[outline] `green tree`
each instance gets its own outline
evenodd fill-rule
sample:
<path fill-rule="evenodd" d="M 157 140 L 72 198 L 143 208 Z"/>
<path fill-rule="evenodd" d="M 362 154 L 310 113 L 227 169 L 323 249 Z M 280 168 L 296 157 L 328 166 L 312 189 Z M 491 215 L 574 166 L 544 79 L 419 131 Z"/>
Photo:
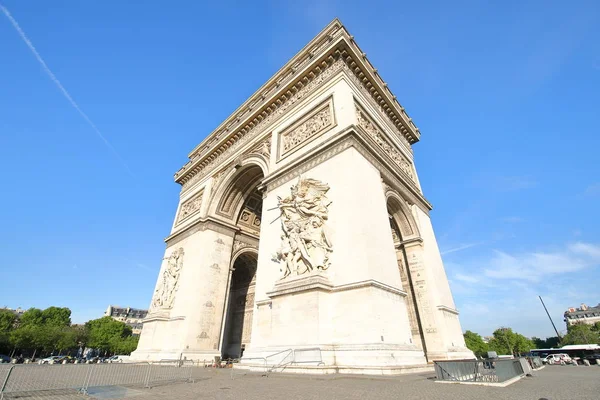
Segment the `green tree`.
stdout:
<path fill-rule="evenodd" d="M 111 352 L 115 354 L 122 355 L 130 355 L 137 347 L 139 339 L 139 336 L 129 336 L 125 338 L 118 338 L 114 340 L 111 346 Z"/>
<path fill-rule="evenodd" d="M 464 334 L 464 338 L 466 346 L 478 357 L 486 357 L 488 350 L 488 345 L 485 343 L 480 335 L 471 331 L 467 330 Z"/>
<path fill-rule="evenodd" d="M 70 350 L 76 347 L 77 343 L 77 334 L 70 326 L 70 318 L 71 312 L 69 308 L 53 307 L 49 307 L 43 310 L 35 308 L 31 308 L 23 313 L 21 317 L 15 325 L 17 326 L 10 334 L 9 339 L 13 348 L 33 354 L 33 358 L 40 351 L 47 354 L 59 350 Z"/>
<path fill-rule="evenodd" d="M 540 338 L 534 337 L 531 339 L 537 349 L 545 349 L 556 348 L 560 347 L 560 342 L 559 338 L 555 336 L 556 337 L 550 337 L 545 339 L 545 340 Z"/>
<path fill-rule="evenodd" d="M 513 332 L 511 328 L 505 328 L 503 327 L 498 329 L 493 332 L 493 337 L 488 343 L 490 350 L 494 351 L 499 355 L 513 355 L 516 348 L 517 340 L 516 334 Z"/>
<path fill-rule="evenodd" d="M 70 315 L 71 317 L 71 310 L 68 308 L 62 307 L 64 308 L 54 307 L 49 307 L 45 309 L 41 313 L 44 326 L 45 325 L 52 326 L 56 326 L 63 327 L 70 326 L 71 322 Z"/>
<path fill-rule="evenodd" d="M 22 351 L 33 351 L 37 346 L 37 328 L 33 325 L 23 325 L 12 331 L 10 335 L 10 341 L 13 347 Z"/>
<path fill-rule="evenodd" d="M 116 343 L 128 337 L 132 336 L 132 332 L 131 327 L 120 321 L 119 322 L 108 316 L 106 316 L 101 318 L 89 321 L 85 324 L 88 331 L 88 339 L 87 346 L 90 347 L 100 349 L 106 352 L 113 352 Z"/>
<path fill-rule="evenodd" d="M 567 334 L 564 336 L 562 341 L 563 345 L 586 344 L 596 344 L 600 343 L 600 332 L 596 330 L 594 326 L 583 323 L 571 325 L 567 327 Z"/>
<path fill-rule="evenodd" d="M 56 333 L 57 339 L 55 344 L 55 348 L 59 350 L 59 352 L 67 352 L 70 350 L 76 349 L 78 346 L 77 335 L 77 331 L 73 327 L 67 326 L 69 327 L 55 328 L 57 329 Z"/>
<path fill-rule="evenodd" d="M 518 333 L 515 333 L 516 337 L 515 344 L 515 352 L 519 354 L 522 354 L 530 352 L 530 350 L 535 348 L 536 347 L 533 341 Z"/>
<path fill-rule="evenodd" d="M 8 353 L 11 347 L 10 339 L 10 335 L 16 326 L 17 318 L 16 314 L 8 310 L 0 309 L 0 352 L 4 352 Z"/>
<path fill-rule="evenodd" d="M 35 308 L 30 308 L 22 314 L 19 320 L 19 326 L 36 325 L 42 325 L 44 321 L 42 310 Z"/>

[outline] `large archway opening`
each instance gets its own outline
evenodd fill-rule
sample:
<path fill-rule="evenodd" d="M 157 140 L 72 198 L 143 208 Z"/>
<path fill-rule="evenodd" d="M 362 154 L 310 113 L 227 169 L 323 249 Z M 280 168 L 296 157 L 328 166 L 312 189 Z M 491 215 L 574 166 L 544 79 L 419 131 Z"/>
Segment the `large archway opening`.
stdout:
<path fill-rule="evenodd" d="M 409 218 L 397 199 L 390 198 L 387 203 L 388 213 L 397 261 L 398 268 L 403 288 L 407 293 L 406 301 L 408 316 L 413 343 L 420 349 L 426 352 L 423 330 L 420 320 L 419 311 L 414 286 L 414 281 L 409 268 L 403 242 L 407 237 L 415 234 L 415 229 L 411 223 Z"/>
<path fill-rule="evenodd" d="M 231 283 L 229 293 L 229 304 L 225 326 L 225 331 L 222 355 L 224 359 L 241 357 L 245 348 L 250 342 L 254 302 L 254 291 L 256 279 L 257 253 L 246 252 L 238 256 L 234 262 Z"/>
<path fill-rule="evenodd" d="M 248 165 L 240 169 L 226 186 L 218 205 L 216 212 L 222 217 L 226 217 L 237 226 L 231 258 L 231 268 L 232 272 L 229 280 L 227 292 L 226 311 L 221 352 L 224 359 L 241 357 L 246 347 L 250 344 L 251 336 L 254 305 L 254 290 L 256 278 L 259 239 L 263 205 L 261 192 L 259 188 L 264 175 L 262 169 L 256 165 Z"/>

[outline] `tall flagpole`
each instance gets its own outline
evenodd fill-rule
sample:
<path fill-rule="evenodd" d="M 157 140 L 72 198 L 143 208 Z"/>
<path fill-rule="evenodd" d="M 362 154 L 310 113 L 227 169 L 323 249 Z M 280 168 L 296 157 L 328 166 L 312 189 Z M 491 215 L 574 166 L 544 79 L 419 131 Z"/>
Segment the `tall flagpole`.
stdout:
<path fill-rule="evenodd" d="M 553 327 L 559 340 L 559 342 L 562 340 L 560 335 L 549 313 L 541 297 L 542 296 L 538 296 L 540 300 Z"/>

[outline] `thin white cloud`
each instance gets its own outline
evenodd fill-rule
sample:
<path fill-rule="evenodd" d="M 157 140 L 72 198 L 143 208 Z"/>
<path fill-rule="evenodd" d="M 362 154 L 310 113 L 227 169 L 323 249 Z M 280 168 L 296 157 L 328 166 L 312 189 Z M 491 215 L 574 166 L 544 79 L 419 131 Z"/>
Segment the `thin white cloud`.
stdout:
<path fill-rule="evenodd" d="M 496 182 L 496 189 L 503 191 L 512 191 L 528 189 L 538 186 L 538 182 L 530 176 L 507 176 L 505 177 L 500 177 Z"/>
<path fill-rule="evenodd" d="M 490 278 L 520 280 L 535 282 L 539 281 L 546 276 L 578 271 L 600 264 L 600 246 L 587 243 L 578 242 L 564 247 L 564 250 L 552 252 L 529 252 L 513 255 L 498 250 L 494 251 L 494 255 L 485 265 L 484 274 Z"/>
<path fill-rule="evenodd" d="M 589 184 L 583 193 L 587 196 L 596 196 L 600 195 L 600 182 Z"/>
<path fill-rule="evenodd" d="M 148 271 L 152 271 L 152 269 L 146 265 L 142 263 L 136 263 L 136 266 L 141 269 Z"/>
<path fill-rule="evenodd" d="M 471 283 L 475 283 L 479 282 L 479 279 L 474 276 L 461 273 L 457 273 L 454 275 L 454 279 L 457 280 L 464 282 Z"/>
<path fill-rule="evenodd" d="M 464 244 L 457 246 L 440 252 L 443 256 L 444 255 L 464 250 L 483 244 L 480 242 L 475 242 L 477 243 L 472 243 Z"/>
<path fill-rule="evenodd" d="M 98 136 L 111 151 L 132 177 L 135 176 L 129 167 L 113 146 L 75 101 L 70 94 L 50 69 L 25 33 L 10 13 L 7 8 L 0 4 L 0 8 L 5 15 L 9 20 L 19 35 L 28 47 L 42 67 L 44 71 L 56 85 L 64 96 L 69 102 L 74 109 L 78 112 Z"/>

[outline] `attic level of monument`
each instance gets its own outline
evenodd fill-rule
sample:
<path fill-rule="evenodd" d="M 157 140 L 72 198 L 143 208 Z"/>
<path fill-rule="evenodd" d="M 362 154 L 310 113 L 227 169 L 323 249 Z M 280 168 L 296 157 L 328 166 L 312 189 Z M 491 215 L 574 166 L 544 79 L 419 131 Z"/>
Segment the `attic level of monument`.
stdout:
<path fill-rule="evenodd" d="M 417 142 L 421 136 L 419 130 L 366 57 L 354 40 L 339 20 L 335 19 L 314 39 L 306 46 L 188 155 L 190 159 L 174 176 L 175 180 L 186 188 L 204 177 L 215 165 L 220 164 L 255 138 L 265 132 L 266 128 L 280 117 L 291 110 L 295 105 L 337 72 L 344 71 L 381 113 L 406 152 L 412 153 L 411 145 Z"/>

